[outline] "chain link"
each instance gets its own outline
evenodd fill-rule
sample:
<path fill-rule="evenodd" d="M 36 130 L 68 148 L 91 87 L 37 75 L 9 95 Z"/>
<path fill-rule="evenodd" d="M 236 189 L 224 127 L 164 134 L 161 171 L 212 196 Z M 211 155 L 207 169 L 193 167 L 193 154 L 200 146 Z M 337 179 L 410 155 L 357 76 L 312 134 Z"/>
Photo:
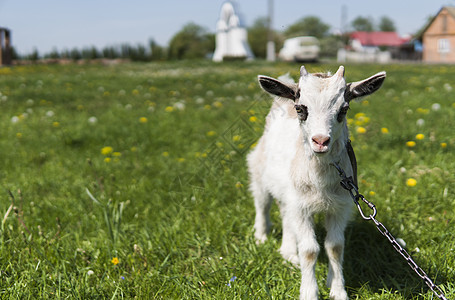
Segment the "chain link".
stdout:
<path fill-rule="evenodd" d="M 445 296 L 443 291 L 439 287 L 435 285 L 422 268 L 418 266 L 407 251 L 399 244 L 395 238 L 384 225 L 375 218 L 377 213 L 375 205 L 367 200 L 363 195 L 359 193 L 358 188 L 355 184 L 352 176 L 348 177 L 342 168 L 337 163 L 333 162 L 332 164 L 337 170 L 341 178 L 341 186 L 349 192 L 361 215 L 364 220 L 372 220 L 375 224 L 379 232 L 387 238 L 397 252 L 403 257 L 414 272 L 420 277 L 439 299 L 448 300 Z M 359 199 L 369 207 L 372 212 L 371 214 L 365 214 L 359 202 Z"/>

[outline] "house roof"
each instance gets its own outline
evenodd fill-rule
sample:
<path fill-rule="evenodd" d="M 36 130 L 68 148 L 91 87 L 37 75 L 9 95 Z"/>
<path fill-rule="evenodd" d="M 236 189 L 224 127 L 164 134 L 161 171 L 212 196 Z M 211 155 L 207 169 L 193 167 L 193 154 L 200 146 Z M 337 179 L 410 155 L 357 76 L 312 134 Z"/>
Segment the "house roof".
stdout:
<path fill-rule="evenodd" d="M 357 31 L 350 34 L 350 38 L 358 40 L 363 46 L 399 46 L 410 40 L 408 39 L 402 38 L 395 32 L 385 32 L 381 31 L 369 32 L 361 31 Z"/>
<path fill-rule="evenodd" d="M 419 40 L 422 40 L 423 35 L 428 29 L 434 21 L 439 14 L 440 14 L 443 9 L 446 9 L 450 15 L 454 18 L 455 18 L 455 7 L 453 6 L 442 6 L 439 11 L 432 17 L 430 21 L 428 21 L 426 25 L 417 33 L 415 38 Z"/>

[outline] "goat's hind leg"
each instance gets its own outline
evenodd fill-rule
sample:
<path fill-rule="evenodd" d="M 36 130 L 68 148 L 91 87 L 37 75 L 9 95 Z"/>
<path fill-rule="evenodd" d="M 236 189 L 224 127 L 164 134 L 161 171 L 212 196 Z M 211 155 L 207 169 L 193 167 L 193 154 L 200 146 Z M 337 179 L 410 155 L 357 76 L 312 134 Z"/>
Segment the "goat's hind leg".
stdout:
<path fill-rule="evenodd" d="M 258 243 L 263 243 L 266 239 L 271 227 L 270 214 L 270 208 L 273 200 L 270 194 L 257 182 L 252 182 L 250 187 L 253 195 L 254 199 L 256 214 L 254 227 L 255 233 L 255 238 Z"/>

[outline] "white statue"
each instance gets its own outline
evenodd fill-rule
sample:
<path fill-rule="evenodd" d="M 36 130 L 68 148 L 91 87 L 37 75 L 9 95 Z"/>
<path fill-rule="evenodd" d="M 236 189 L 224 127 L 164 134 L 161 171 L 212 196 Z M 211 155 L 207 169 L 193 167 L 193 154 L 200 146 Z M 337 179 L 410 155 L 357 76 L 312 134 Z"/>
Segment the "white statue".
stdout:
<path fill-rule="evenodd" d="M 223 4 L 221 9 L 220 18 L 217 23 L 216 36 L 216 48 L 213 57 L 213 61 L 223 61 L 224 57 L 239 58 L 244 58 L 249 60 L 255 58 L 249 46 L 247 39 L 247 30 L 241 24 L 239 16 L 235 13 L 234 6 L 231 2 L 228 1 Z"/>

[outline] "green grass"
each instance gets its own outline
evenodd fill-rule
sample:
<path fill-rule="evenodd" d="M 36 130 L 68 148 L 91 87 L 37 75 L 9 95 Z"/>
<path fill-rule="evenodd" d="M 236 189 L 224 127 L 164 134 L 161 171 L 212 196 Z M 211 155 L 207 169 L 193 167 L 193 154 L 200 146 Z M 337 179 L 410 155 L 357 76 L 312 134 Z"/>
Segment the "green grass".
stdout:
<path fill-rule="evenodd" d="M 0 220 L 0 298 L 6 299 L 66 298 L 211 299 L 293 299 L 299 297 L 300 271 L 282 260 L 278 252 L 281 235 L 280 217 L 276 206 L 272 210 L 274 228 L 267 243 L 256 246 L 253 236 L 254 205 L 249 191 L 244 156 L 260 135 L 271 99 L 261 91 L 256 82 L 257 73 L 277 77 L 289 71 L 296 78 L 300 67 L 295 64 L 238 63 L 220 64 L 197 62 L 113 65 L 26 66 L 0 69 Z M 434 281 L 445 290 L 449 299 L 455 297 L 455 172 L 455 66 L 389 65 L 346 65 L 346 76 L 349 81 L 360 80 L 384 69 L 388 74 L 384 87 L 374 95 L 354 104 L 348 114 L 354 148 L 358 157 L 360 190 L 378 209 L 378 219 L 407 244 L 406 248 Z M 434 299 L 433 295 L 374 226 L 355 214 L 346 233 L 347 240 L 344 268 L 347 289 L 351 299 Z M 327 299 L 329 292 L 325 285 L 327 258 L 321 253 L 316 269 L 322 299 Z M 336 71 L 336 65 L 307 65 L 309 71 Z M 321 217 L 317 217 L 319 238 L 324 236 Z M 405 185 L 409 177 L 416 180 L 416 186 Z M 415 141 L 415 147 L 407 147 L 407 141 Z"/>

